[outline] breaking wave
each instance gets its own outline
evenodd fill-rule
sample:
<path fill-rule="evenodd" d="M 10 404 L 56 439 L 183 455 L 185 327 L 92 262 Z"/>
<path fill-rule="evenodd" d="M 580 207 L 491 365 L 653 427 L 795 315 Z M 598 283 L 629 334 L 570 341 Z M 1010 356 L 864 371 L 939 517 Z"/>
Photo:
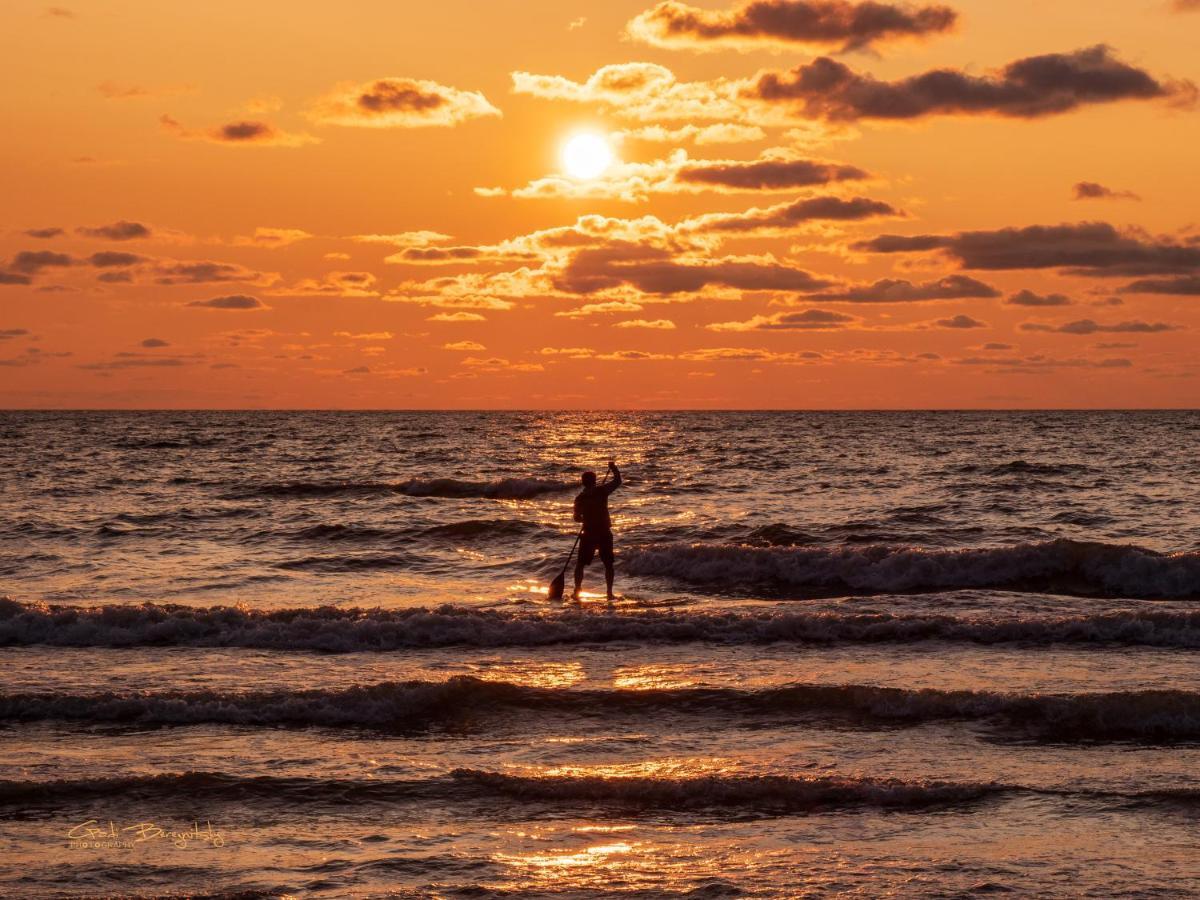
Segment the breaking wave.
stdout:
<path fill-rule="evenodd" d="M 570 490 L 574 485 L 569 483 L 535 478 L 514 478 L 486 482 L 461 480 L 452 478 L 414 479 L 398 483 L 376 482 L 295 482 L 276 484 L 256 485 L 237 490 L 228 495 L 229 499 L 264 498 L 311 498 L 400 494 L 414 497 L 471 498 L 516 500 L 529 499 L 544 494 Z"/>
<path fill-rule="evenodd" d="M 510 726 L 524 721 L 512 711 L 579 714 L 674 714 L 694 716 L 794 716 L 820 720 L 846 720 L 865 726 L 908 725 L 947 720 L 984 722 L 999 735 L 1071 742 L 1126 740 L 1141 741 L 1200 740 L 1200 692 L 1159 690 L 1078 694 L 1028 694 L 970 690 L 909 689 L 863 685 L 795 684 L 764 689 L 696 688 L 630 690 L 546 688 L 457 676 L 444 681 L 385 682 L 336 690 L 142 692 L 79 694 L 39 693 L 0 695 L 0 720 L 19 721 L 55 720 L 145 726 L 208 724 L 349 728 L 407 731 L 458 722 L 481 722 L 500 713 Z"/>
<path fill-rule="evenodd" d="M 792 611 L 787 610 L 594 612 L 571 609 L 548 615 L 447 605 L 434 608 L 376 609 L 323 607 L 259 610 L 244 607 L 129 604 L 82 607 L 19 602 L 0 597 L 0 646 L 28 645 L 130 647 L 135 646 L 233 647 L 328 652 L 384 651 L 459 645 L 481 647 L 566 645 L 610 642 L 758 644 L 780 643 L 894 643 L 933 640 L 986 644 L 1107 644 L 1200 649 L 1200 611 L 1147 608 L 1084 615 L 966 618 L 947 615 Z"/>
<path fill-rule="evenodd" d="M 519 799 L 524 802 L 590 804 L 638 809 L 698 810 L 715 808 L 770 814 L 856 806 L 904 809 L 972 803 L 1019 790 L 1004 785 L 828 776 L 807 777 L 727 774 L 685 777 L 526 776 L 470 769 L 457 769 L 446 775 L 420 780 L 335 779 L 303 777 L 238 776 L 209 772 L 197 772 L 42 782 L 0 781 L 0 805 L 51 805 L 101 799 L 138 801 L 202 795 L 206 801 L 271 800 L 287 803 L 440 802 Z"/>
<path fill-rule="evenodd" d="M 665 577 L 735 589 L 750 585 L 774 585 L 782 588 L 890 592 L 975 588 L 1004 588 L 1052 591 L 1090 596 L 1191 599 L 1200 597 L 1200 553 L 1162 554 L 1140 547 L 1064 540 L 997 548 L 933 549 L 882 545 L 829 547 L 759 547 L 731 544 L 659 544 L 633 549 L 624 555 L 625 570 L 636 575 Z"/>

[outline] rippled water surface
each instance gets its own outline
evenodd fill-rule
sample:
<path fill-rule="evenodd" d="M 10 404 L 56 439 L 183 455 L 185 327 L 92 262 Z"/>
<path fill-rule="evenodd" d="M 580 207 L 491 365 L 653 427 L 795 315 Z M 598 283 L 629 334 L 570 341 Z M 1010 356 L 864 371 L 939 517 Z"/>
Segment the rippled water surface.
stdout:
<path fill-rule="evenodd" d="M 0 888 L 3 896 L 697 896 L 1200 896 L 1200 604 L 1200 413 L 253 413 L 0 413 L 0 442 L 7 464 L 0 500 Z M 548 603 L 544 592 L 575 536 L 569 510 L 581 471 L 618 459 L 626 483 L 613 497 L 618 601 L 605 603 L 597 564 L 581 604 Z"/>

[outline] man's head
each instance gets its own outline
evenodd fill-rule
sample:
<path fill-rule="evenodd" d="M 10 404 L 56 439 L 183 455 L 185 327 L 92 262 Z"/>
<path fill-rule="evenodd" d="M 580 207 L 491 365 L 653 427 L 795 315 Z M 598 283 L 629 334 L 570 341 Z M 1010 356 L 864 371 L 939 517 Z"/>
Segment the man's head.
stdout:
<path fill-rule="evenodd" d="M 596 473 L 592 471 L 587 471 L 582 474 L 581 478 L 582 484 L 586 487 L 593 487 L 596 485 L 597 479 Z"/>

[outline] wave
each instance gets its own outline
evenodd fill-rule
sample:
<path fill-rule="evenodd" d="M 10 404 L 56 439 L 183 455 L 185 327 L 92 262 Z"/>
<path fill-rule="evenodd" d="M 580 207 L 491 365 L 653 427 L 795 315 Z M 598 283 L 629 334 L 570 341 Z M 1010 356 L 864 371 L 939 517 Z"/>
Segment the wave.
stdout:
<path fill-rule="evenodd" d="M 386 682 L 340 689 L 257 691 L 195 691 L 74 694 L 38 693 L 0 695 L 0 721 L 62 720 L 88 723 L 151 726 L 207 724 L 304 727 L 363 728 L 403 732 L 456 723 L 479 723 L 497 715 L 512 727 L 536 713 L 568 713 L 574 715 L 660 715 L 666 713 L 701 717 L 760 716 L 845 721 L 864 726 L 909 725 L 948 720 L 982 722 L 1001 736 L 1068 742 L 1131 741 L 1189 741 L 1200 739 L 1200 693 L 1176 690 L 1154 690 L 1081 694 L 1026 694 L 971 690 L 910 689 L 864 685 L 795 684 L 756 690 L 729 688 L 694 688 L 634 690 L 545 688 L 460 676 L 441 681 Z"/>
<path fill-rule="evenodd" d="M 528 499 L 542 494 L 568 491 L 576 486 L 570 483 L 534 478 L 509 478 L 488 482 L 465 481 L 449 478 L 440 478 L 428 480 L 413 479 L 396 486 L 396 490 L 409 496 L 455 498 Z"/>
<path fill-rule="evenodd" d="M 518 799 L 525 803 L 604 805 L 636 809 L 684 811 L 710 809 L 728 809 L 768 814 L 863 806 L 893 809 L 910 809 L 967 804 L 1010 793 L 1015 789 L 1001 784 L 913 781 L 856 777 L 717 774 L 691 777 L 531 776 L 462 768 L 441 776 L 417 780 L 340 779 L 310 777 L 240 776 L 209 772 L 194 772 L 37 782 L 0 780 L 0 806 L 73 804 L 98 799 L 132 802 L 201 796 L 210 802 L 252 799 L 289 803 L 440 802 Z"/>
<path fill-rule="evenodd" d="M 544 494 L 570 490 L 575 486 L 564 482 L 533 478 L 514 478 L 491 481 L 468 481 L 451 478 L 413 479 L 399 483 L 375 482 L 294 482 L 250 486 L 239 489 L 227 495 L 229 499 L 266 498 L 311 498 L 397 494 L 415 497 L 504 499 L 509 500 L 529 499 Z"/>
<path fill-rule="evenodd" d="M 630 574 L 665 577 L 734 589 L 765 584 L 783 588 L 888 592 L 976 588 L 1038 590 L 1089 596 L 1148 598 L 1200 599 L 1200 553 L 1162 554 L 1137 546 L 1061 540 L 996 548 L 936 549 L 884 545 L 827 547 L 758 547 L 735 544 L 660 544 L 631 549 L 623 556 L 625 569 Z"/>
<path fill-rule="evenodd" d="M 1200 649 L 1200 611 L 1148 608 L 1072 616 L 961 618 L 949 615 L 788 611 L 784 610 L 595 612 L 570 609 L 549 615 L 448 605 L 432 608 L 377 609 L 323 607 L 258 610 L 245 607 L 127 604 L 81 607 L 20 602 L 0 597 L 0 646 L 42 645 L 92 647 L 179 646 L 349 652 L 456 646 L 490 647 L 568 645 L 617 642 L 754 644 L 791 643 L 901 643 L 932 640 L 985 644 L 1105 644 Z"/>

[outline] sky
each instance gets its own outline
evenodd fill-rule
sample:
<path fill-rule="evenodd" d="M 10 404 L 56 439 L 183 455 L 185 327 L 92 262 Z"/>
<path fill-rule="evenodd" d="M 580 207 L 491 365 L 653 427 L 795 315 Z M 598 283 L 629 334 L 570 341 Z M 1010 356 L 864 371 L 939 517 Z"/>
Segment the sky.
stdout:
<path fill-rule="evenodd" d="M 1200 405 L 1200 213 L 1198 0 L 953 0 L 949 4 L 798 0 L 391 2 L 82 0 L 62 6 L 7 0 L 0 9 L 0 408 L 787 408 L 814 409 L 1192 407 Z"/>

